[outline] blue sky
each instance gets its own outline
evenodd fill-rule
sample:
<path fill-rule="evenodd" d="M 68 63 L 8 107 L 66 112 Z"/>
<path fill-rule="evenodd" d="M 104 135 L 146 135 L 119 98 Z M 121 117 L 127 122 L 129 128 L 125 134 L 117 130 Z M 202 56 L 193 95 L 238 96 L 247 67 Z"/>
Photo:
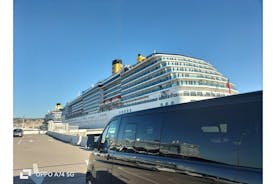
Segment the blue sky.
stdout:
<path fill-rule="evenodd" d="M 262 89 L 262 7 L 262 1 L 258 0 L 156 0 L 141 0 L 137 1 L 117 0 L 39 0 L 14 0 L 14 108 L 14 117 L 43 117 L 47 111 L 53 109 L 57 102 L 65 103 L 75 98 L 79 93 L 95 83 L 111 75 L 111 60 L 118 58 L 122 59 L 124 64 L 134 64 L 138 53 L 149 56 L 154 50 L 160 52 L 181 54 L 201 58 L 210 63 L 233 82 L 241 93 L 253 91 Z"/>

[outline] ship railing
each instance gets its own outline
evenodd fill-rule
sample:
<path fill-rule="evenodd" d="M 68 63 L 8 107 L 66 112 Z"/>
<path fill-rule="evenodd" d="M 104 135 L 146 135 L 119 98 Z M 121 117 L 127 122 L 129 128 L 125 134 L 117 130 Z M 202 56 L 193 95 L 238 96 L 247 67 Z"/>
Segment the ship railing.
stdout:
<path fill-rule="evenodd" d="M 153 78 L 153 80 L 158 78 L 155 77 L 161 77 L 163 74 L 171 72 L 171 69 L 169 68 L 165 69 L 159 68 L 155 70 L 154 70 L 149 73 L 146 73 L 146 74 L 149 77 L 139 78 L 138 78 L 128 83 L 122 85 L 122 88 L 128 88 L 126 89 L 121 90 L 123 91 L 129 89 L 133 87 L 138 83 L 140 84 L 151 81 Z M 140 76 L 145 76 L 145 74 L 143 74 L 143 75 Z M 153 73 L 157 73 L 153 75 L 152 75 Z"/>
<path fill-rule="evenodd" d="M 157 59 L 151 63 L 140 68 L 139 67 L 139 71 L 135 73 L 135 72 L 132 74 L 131 74 L 123 79 L 122 80 L 123 83 L 125 80 L 130 80 L 130 78 L 135 78 L 137 77 L 133 77 L 140 73 L 144 71 L 146 69 L 150 69 L 147 67 L 151 66 L 156 64 L 156 65 L 159 65 L 155 63 L 157 63 L 157 62 L 161 60 L 161 58 L 160 58 L 158 59 Z"/>
<path fill-rule="evenodd" d="M 128 79 L 128 82 L 127 82 L 123 84 L 122 83 L 122 87 L 126 85 L 132 84 L 134 82 L 140 79 L 141 76 L 150 75 L 156 72 L 157 72 L 162 69 L 162 67 L 158 67 L 154 69 L 150 71 L 151 72 L 144 70 L 146 71 L 142 73 L 137 76 L 136 74 L 135 76 Z M 151 69 L 149 68 L 148 68 L 149 70 Z"/>

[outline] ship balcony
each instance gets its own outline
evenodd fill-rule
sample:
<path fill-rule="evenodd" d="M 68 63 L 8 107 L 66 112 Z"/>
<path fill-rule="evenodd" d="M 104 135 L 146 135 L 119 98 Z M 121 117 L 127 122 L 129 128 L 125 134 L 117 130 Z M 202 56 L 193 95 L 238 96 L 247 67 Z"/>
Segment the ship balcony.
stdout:
<path fill-rule="evenodd" d="M 130 93 L 126 94 L 122 94 L 122 101 L 133 98 L 152 93 L 152 92 L 159 91 L 172 87 L 180 86 L 188 88 L 191 87 L 195 87 L 199 89 L 204 88 L 205 88 L 209 90 L 221 90 L 225 92 L 226 94 L 229 89 L 225 86 L 221 85 L 222 86 L 219 86 L 215 84 L 197 83 L 193 83 L 192 81 L 180 82 L 178 78 L 173 78 L 175 79 L 169 79 L 159 84 L 153 85 L 149 85 L 149 87 L 134 91 Z M 231 88 L 231 90 L 233 93 L 237 93 L 239 92 L 235 89 Z"/>
<path fill-rule="evenodd" d="M 162 67 L 152 71 L 149 73 L 143 73 L 137 76 L 137 78 L 132 81 L 127 82 L 129 83 L 122 84 L 123 91 L 127 89 L 125 89 L 127 85 L 128 90 L 129 89 L 136 85 L 136 83 L 143 82 L 147 81 L 153 78 L 161 75 L 164 73 L 170 73 L 168 72 L 174 73 L 179 73 L 173 75 L 180 75 L 184 76 L 188 78 L 190 74 L 191 78 L 208 79 L 216 81 L 216 82 L 219 81 L 227 82 L 226 78 L 221 75 L 215 74 L 217 75 L 206 73 L 201 73 L 203 72 L 198 70 L 192 71 L 186 71 L 186 68 L 180 68 L 166 67 Z M 161 71 L 164 70 L 161 74 L 155 74 Z M 142 77 L 146 74 L 147 77 Z"/>
<path fill-rule="evenodd" d="M 162 59 L 160 58 L 158 59 L 157 59 L 151 63 L 140 68 L 139 68 L 138 72 L 130 74 L 127 76 L 123 76 L 122 83 L 124 83 L 126 81 L 130 81 L 135 78 L 137 78 L 137 75 L 140 74 L 145 71 L 155 67 L 156 66 L 160 65 L 159 64 L 158 62 Z M 131 70 L 128 71 L 132 71 L 134 68 Z M 142 63 L 144 63 L 143 61 Z"/>
<path fill-rule="evenodd" d="M 135 79 L 124 84 L 122 84 L 122 88 L 130 88 L 138 83 L 140 83 L 156 77 L 160 77 L 162 74 L 170 72 L 170 70 L 168 67 L 167 69 L 163 68 L 157 68 L 153 70 L 152 69 L 150 73 L 143 73 L 138 76 Z"/>
<path fill-rule="evenodd" d="M 182 73 L 182 74 L 178 72 L 173 72 L 175 73 L 171 73 L 171 79 L 183 79 L 181 80 L 180 81 L 181 85 L 185 84 L 187 85 L 191 84 L 189 82 L 191 81 L 195 83 L 195 85 L 207 85 L 217 87 L 224 87 L 226 86 L 226 82 L 224 81 L 219 80 L 219 81 L 216 79 L 205 78 L 200 76 L 189 75 Z M 142 89 L 146 89 L 148 87 L 162 82 L 169 79 L 164 78 L 163 80 L 162 77 L 166 76 L 166 73 L 163 74 L 157 78 L 154 78 L 150 80 L 142 82 L 135 86 L 133 86 L 127 89 L 123 89 L 122 91 L 122 95 L 131 94 L 131 93 L 136 92 Z M 235 90 L 234 86 L 235 85 L 231 84 L 234 90 Z M 152 81 L 157 80 L 159 81 L 154 82 Z M 170 73 L 170 71 L 166 72 L 169 73 Z"/>

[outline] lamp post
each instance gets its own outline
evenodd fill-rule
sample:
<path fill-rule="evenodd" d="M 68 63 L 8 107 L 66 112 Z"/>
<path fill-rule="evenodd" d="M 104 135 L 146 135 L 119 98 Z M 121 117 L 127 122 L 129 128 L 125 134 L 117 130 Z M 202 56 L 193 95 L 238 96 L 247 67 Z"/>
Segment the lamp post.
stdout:
<path fill-rule="evenodd" d="M 24 117 L 23 115 L 22 124 L 22 130 L 24 127 Z"/>

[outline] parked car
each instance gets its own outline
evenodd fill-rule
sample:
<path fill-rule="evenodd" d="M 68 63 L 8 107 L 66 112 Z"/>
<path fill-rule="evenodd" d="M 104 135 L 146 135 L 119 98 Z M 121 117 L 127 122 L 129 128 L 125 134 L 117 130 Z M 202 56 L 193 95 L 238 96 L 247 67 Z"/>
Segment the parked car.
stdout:
<path fill-rule="evenodd" d="M 96 148 L 90 154 L 86 176 L 86 183 L 111 183 L 119 184 L 123 183 L 164 184 L 172 183 L 195 184 L 206 184 L 217 183 L 221 184 L 232 183 L 244 183 L 257 184 L 262 183 L 262 91 L 224 97 L 146 110 L 125 114 L 119 115 L 111 119 L 105 128 L 98 140 Z"/>
<path fill-rule="evenodd" d="M 16 137 L 23 137 L 23 129 L 17 128 L 13 130 L 13 136 Z"/>

